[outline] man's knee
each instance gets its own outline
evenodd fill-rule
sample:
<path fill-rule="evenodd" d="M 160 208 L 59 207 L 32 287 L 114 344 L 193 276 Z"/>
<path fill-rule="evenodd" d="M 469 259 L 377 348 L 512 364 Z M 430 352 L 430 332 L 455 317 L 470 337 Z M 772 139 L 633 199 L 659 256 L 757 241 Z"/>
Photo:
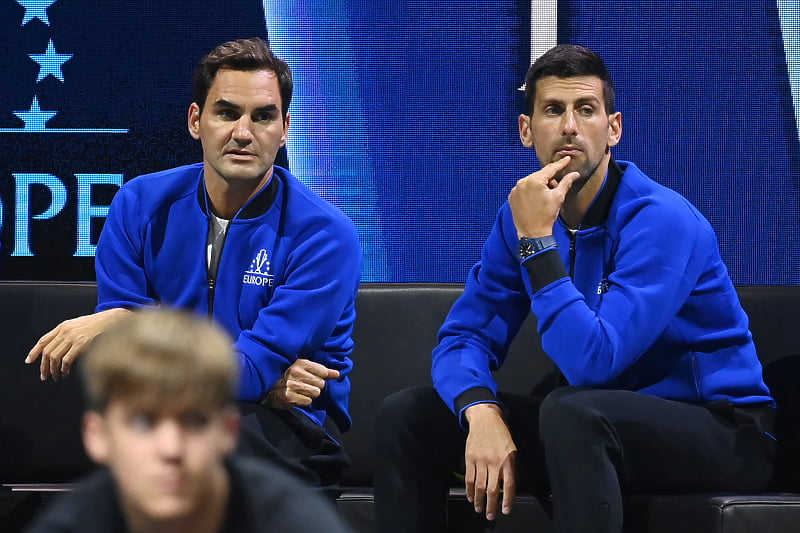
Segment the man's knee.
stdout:
<path fill-rule="evenodd" d="M 432 387 L 415 387 L 401 390 L 393 393 L 388 396 L 382 401 L 378 411 L 378 424 L 385 420 L 405 420 L 411 418 L 415 418 L 433 408 L 435 408 L 437 403 L 442 403 L 438 395 Z"/>
<path fill-rule="evenodd" d="M 542 403 L 540 410 L 540 434 L 545 441 L 554 438 L 560 440 L 565 439 L 579 439 L 588 433 L 596 435 L 600 431 L 607 428 L 606 418 L 601 409 L 602 402 L 600 396 L 610 391 L 605 391 L 580 387 L 566 386 L 557 389 L 549 394 Z"/>
<path fill-rule="evenodd" d="M 428 420 L 438 412 L 446 408 L 438 395 L 432 387 L 415 387 L 401 390 L 393 393 L 386 397 L 380 405 L 375 423 L 375 434 L 379 442 L 388 439 L 395 439 L 404 434 L 413 434 L 424 428 L 428 424 Z"/>

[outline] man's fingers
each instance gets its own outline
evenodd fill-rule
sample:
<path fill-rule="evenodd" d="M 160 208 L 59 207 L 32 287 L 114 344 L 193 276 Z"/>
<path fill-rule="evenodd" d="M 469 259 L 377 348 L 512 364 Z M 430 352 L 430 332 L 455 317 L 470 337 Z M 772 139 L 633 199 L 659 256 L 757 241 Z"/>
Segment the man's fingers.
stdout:
<path fill-rule="evenodd" d="M 287 391 L 313 399 L 318 397 L 321 393 L 322 388 L 324 387 L 324 383 L 319 386 L 302 381 L 289 380 L 287 383 Z"/>
<path fill-rule="evenodd" d="M 473 462 L 467 461 L 465 472 L 465 481 L 466 497 L 469 502 L 474 502 L 475 474 L 475 465 Z"/>
<path fill-rule="evenodd" d="M 502 513 L 507 515 L 511 513 L 516 490 L 515 477 L 515 472 L 514 463 L 515 457 L 513 454 L 503 466 L 503 486 L 502 509 Z"/>
<path fill-rule="evenodd" d="M 486 466 L 481 466 L 476 469 L 474 493 L 474 500 L 473 502 L 476 513 L 483 513 L 486 503 L 487 472 Z"/>
<path fill-rule="evenodd" d="M 495 520 L 499 504 L 502 504 L 501 510 L 503 514 L 510 514 L 515 496 L 515 455 L 512 453 L 503 464 L 498 471 L 490 470 L 487 482 L 486 509 L 486 518 L 491 521 Z"/>
<path fill-rule="evenodd" d="M 499 472 L 492 470 L 489 474 L 487 481 L 486 508 L 486 518 L 491 521 L 495 519 L 499 497 L 501 481 L 499 478 Z"/>
<path fill-rule="evenodd" d="M 570 159 L 569 155 L 556 161 L 549 163 L 541 168 L 541 169 L 517 181 L 517 186 L 520 186 L 532 180 L 548 186 L 552 181 L 556 181 L 555 179 L 559 172 L 563 170 L 569 163 Z"/>
<path fill-rule="evenodd" d="M 338 370 L 332 369 L 318 363 L 304 359 L 298 359 L 290 366 L 289 374 L 292 378 L 303 381 L 321 388 L 325 387 L 325 381 L 331 379 L 337 379 L 341 376 Z"/>
<path fill-rule="evenodd" d="M 43 355 L 40 360 L 40 381 L 45 381 L 51 376 L 50 370 L 50 366 L 48 358 Z"/>
<path fill-rule="evenodd" d="M 549 163 L 543 167 L 540 171 L 545 178 L 546 178 L 545 183 L 547 183 L 552 179 L 562 170 L 566 168 L 571 160 L 570 156 L 566 156 L 558 160 L 550 163 Z"/>
<path fill-rule="evenodd" d="M 307 406 L 312 403 L 312 399 L 307 396 L 292 390 L 283 390 L 279 397 L 280 401 L 279 404 L 286 407 L 295 406 Z"/>
<path fill-rule="evenodd" d="M 556 188 L 560 190 L 565 196 L 573 184 L 581 175 L 577 172 L 570 172 L 563 177 Z"/>
<path fill-rule="evenodd" d="M 547 164 L 544 168 L 553 168 L 557 171 L 562 169 L 566 167 L 571 160 L 571 156 L 567 155 L 557 160 Z"/>
<path fill-rule="evenodd" d="M 289 405 L 306 407 L 311 404 L 313 400 L 312 398 L 305 394 L 301 394 L 295 391 L 287 391 L 285 399 Z"/>
<path fill-rule="evenodd" d="M 61 361 L 58 359 L 50 358 L 50 371 L 51 377 L 54 381 L 58 381 L 62 377 L 61 368 Z"/>
<path fill-rule="evenodd" d="M 61 361 L 69 347 L 57 339 L 54 339 L 47 345 L 43 347 L 41 351 L 40 370 L 40 377 L 42 381 L 52 378 L 56 382 L 61 376 Z"/>
<path fill-rule="evenodd" d="M 42 364 L 40 369 L 42 374 L 41 379 L 45 381 L 48 377 L 57 382 L 61 376 L 60 369 L 60 359 L 54 358 L 50 355 L 42 356 Z"/>
<path fill-rule="evenodd" d="M 24 362 L 27 364 L 30 364 L 36 361 L 41 355 L 41 348 L 38 342 L 29 352 L 26 357 Z"/>
<path fill-rule="evenodd" d="M 81 353 L 79 348 L 73 345 L 66 354 L 61 360 L 61 365 L 60 370 L 63 376 L 67 376 L 70 374 L 71 368 L 74 362 Z"/>
<path fill-rule="evenodd" d="M 47 333 L 41 337 L 29 352 L 24 362 L 29 364 L 33 362 L 37 359 L 42 355 L 44 349 L 50 344 L 53 339 L 57 334 L 57 328 Z"/>
<path fill-rule="evenodd" d="M 282 377 L 272 388 L 263 401 L 272 408 L 285 408 L 291 406 L 307 406 L 320 396 L 326 384 L 326 380 L 339 377 L 339 371 L 331 369 L 309 360 L 300 358 L 294 361 L 284 373 Z"/>
<path fill-rule="evenodd" d="M 306 384 L 315 387 L 320 388 L 324 387 L 325 382 L 324 379 L 311 373 L 303 371 L 299 369 L 294 369 L 287 374 L 287 386 L 295 387 L 300 384 Z"/>
<path fill-rule="evenodd" d="M 305 359 L 299 358 L 291 366 L 292 371 L 297 371 L 297 375 L 298 377 L 305 373 L 312 375 L 323 380 L 338 378 L 340 374 L 338 370 L 332 369 L 318 363 Z"/>

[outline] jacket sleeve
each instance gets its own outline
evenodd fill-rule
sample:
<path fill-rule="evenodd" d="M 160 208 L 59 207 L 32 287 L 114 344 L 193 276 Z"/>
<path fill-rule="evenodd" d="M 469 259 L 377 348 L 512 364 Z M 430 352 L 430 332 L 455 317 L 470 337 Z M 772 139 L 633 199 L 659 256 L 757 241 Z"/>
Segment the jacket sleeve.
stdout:
<path fill-rule="evenodd" d="M 490 373 L 502 365 L 510 345 L 529 311 L 529 297 L 523 284 L 516 252 L 504 237 L 499 214 L 483 248 L 480 261 L 470 270 L 463 294 L 455 303 L 439 332 L 439 342 L 432 354 L 432 375 L 434 387 L 442 398 L 463 424 L 463 411 L 473 403 L 496 402 L 497 385 Z"/>
<path fill-rule="evenodd" d="M 306 358 L 339 371 L 342 375 L 337 382 L 329 382 L 315 406 L 324 408 L 326 404 L 337 405 L 339 410 L 346 411 L 349 383 L 347 376 L 353 364 L 349 358 L 353 344 L 351 337 L 355 316 L 355 299 L 359 284 L 362 262 L 362 252 L 355 227 L 348 219 L 309 228 L 294 238 L 282 279 L 274 291 L 268 305 L 261 309 L 252 328 L 243 330 L 235 342 L 242 359 L 242 375 L 238 398 L 244 401 L 259 401 L 281 376 L 288 366 L 298 358 Z"/>
<path fill-rule="evenodd" d="M 143 256 L 143 237 L 139 222 L 139 204 L 135 193 L 126 187 L 122 187 L 115 195 L 97 245 L 95 260 L 98 296 L 97 312 L 109 309 L 122 307 L 129 308 L 133 307 L 155 305 L 155 300 L 148 295 L 147 284 Z"/>
<path fill-rule="evenodd" d="M 548 268 L 547 256 L 557 253 L 553 250 L 524 264 L 529 274 L 523 277 L 531 295 L 531 309 L 536 316 L 544 350 L 571 384 L 581 386 L 608 386 L 650 348 L 670 325 L 709 264 L 710 256 L 716 249 L 716 240 L 710 227 L 688 204 L 679 204 L 680 200 L 669 202 L 636 202 L 620 214 L 617 248 L 612 257 L 613 269 L 608 278 L 608 289 L 596 306 L 592 309 L 569 277 L 560 277 L 544 271 Z M 578 248 L 575 269 L 581 268 L 581 256 Z M 547 285 L 537 286 L 537 280 L 546 280 Z"/>

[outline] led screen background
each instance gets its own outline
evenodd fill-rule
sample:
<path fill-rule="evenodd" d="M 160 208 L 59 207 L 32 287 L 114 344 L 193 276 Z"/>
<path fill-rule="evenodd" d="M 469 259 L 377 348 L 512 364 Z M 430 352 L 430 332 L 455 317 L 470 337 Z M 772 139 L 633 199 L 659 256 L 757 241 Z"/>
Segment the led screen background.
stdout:
<path fill-rule="evenodd" d="M 199 146 L 185 131 L 192 69 L 205 52 L 226 39 L 262 35 L 293 69 L 296 85 L 287 155 L 290 169 L 318 193 L 342 208 L 357 224 L 365 255 L 364 281 L 416 282 L 429 281 L 462 282 L 478 255 L 498 209 L 515 181 L 538 168 L 533 152 L 520 146 L 516 123 L 523 102 L 519 88 L 532 55 L 531 46 L 543 36 L 590 46 L 603 55 L 615 78 L 624 136 L 615 157 L 634 161 L 652 177 L 686 195 L 712 223 L 735 284 L 800 284 L 800 37 L 800 16 L 796 3 L 785 0 L 702 3 L 691 1 L 533 1 L 461 2 L 363 0 L 275 2 L 268 1 L 114 2 L 55 0 L 0 0 L 0 279 L 94 279 L 92 254 L 108 204 L 119 184 L 141 174 L 200 160 Z"/>

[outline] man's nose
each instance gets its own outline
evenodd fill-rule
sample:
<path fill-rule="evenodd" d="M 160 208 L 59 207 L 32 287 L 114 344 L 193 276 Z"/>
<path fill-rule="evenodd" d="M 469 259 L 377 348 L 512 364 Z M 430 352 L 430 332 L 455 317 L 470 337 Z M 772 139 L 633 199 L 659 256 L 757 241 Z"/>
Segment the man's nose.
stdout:
<path fill-rule="evenodd" d="M 243 115 L 236 121 L 232 135 L 237 142 L 248 142 L 253 139 L 252 128 L 252 122 L 248 115 Z"/>
<path fill-rule="evenodd" d="M 164 420 L 159 423 L 156 432 L 156 440 L 159 452 L 166 457 L 174 457 L 180 454 L 183 447 L 184 439 L 184 431 L 180 424 L 176 421 L 168 420 Z"/>
<path fill-rule="evenodd" d="M 573 111 L 569 111 L 563 114 L 562 129 L 562 133 L 567 136 L 573 135 L 577 133 L 577 122 Z"/>

